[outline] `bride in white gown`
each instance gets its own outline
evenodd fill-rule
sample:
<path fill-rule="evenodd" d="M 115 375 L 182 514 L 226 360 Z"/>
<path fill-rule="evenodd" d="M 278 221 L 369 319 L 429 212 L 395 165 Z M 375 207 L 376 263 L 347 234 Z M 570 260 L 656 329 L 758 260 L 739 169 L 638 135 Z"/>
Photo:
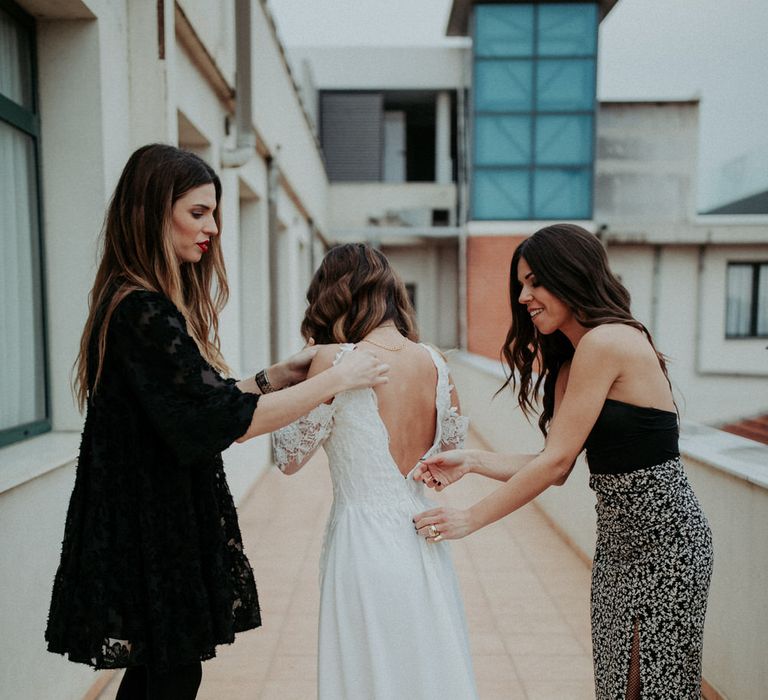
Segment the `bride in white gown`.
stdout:
<path fill-rule="evenodd" d="M 411 308 L 403 285 L 382 253 L 365 244 L 349 244 L 330 249 L 313 280 L 307 295 L 309 305 L 302 327 L 303 336 L 327 345 L 319 349 L 309 375 L 335 365 L 342 372 L 345 355 L 361 343 L 390 366 L 389 382 L 374 389 L 348 391 L 272 435 L 277 464 L 287 475 L 298 470 L 322 444 L 328 456 L 334 496 L 320 562 L 321 596 L 318 647 L 318 697 L 322 700 L 468 700 L 477 697 L 461 596 L 447 542 L 428 542 L 417 534 L 412 516 L 436 505 L 427 498 L 425 485 L 409 478 L 419 458 L 462 445 L 468 420 L 458 414 L 458 400 L 443 359 L 433 348 L 417 343 Z"/>

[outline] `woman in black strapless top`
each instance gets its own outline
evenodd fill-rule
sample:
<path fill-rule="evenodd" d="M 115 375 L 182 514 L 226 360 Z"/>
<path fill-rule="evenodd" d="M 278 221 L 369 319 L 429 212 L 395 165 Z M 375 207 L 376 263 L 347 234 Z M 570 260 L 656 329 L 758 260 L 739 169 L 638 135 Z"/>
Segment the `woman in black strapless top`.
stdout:
<path fill-rule="evenodd" d="M 597 700 L 700 699 L 703 629 L 712 564 L 712 546 L 710 528 L 685 475 L 678 450 L 678 417 L 663 355 L 657 351 L 646 327 L 631 315 L 629 293 L 609 269 L 605 252 L 596 236 L 575 225 L 559 224 L 543 228 L 518 246 L 512 258 L 510 274 L 511 325 L 502 352 L 510 370 L 506 385 L 517 389 L 518 404 L 528 416 L 542 403 L 538 424 L 547 441 L 538 455 L 500 455 L 478 450 L 451 450 L 427 459 L 413 475 L 438 491 L 472 471 L 507 483 L 468 509 L 438 508 L 414 516 L 418 533 L 429 540 L 461 538 L 515 511 L 550 486 L 565 482 L 579 453 L 586 448 L 591 487 L 597 495 L 597 540 L 592 572 L 592 637 Z"/>

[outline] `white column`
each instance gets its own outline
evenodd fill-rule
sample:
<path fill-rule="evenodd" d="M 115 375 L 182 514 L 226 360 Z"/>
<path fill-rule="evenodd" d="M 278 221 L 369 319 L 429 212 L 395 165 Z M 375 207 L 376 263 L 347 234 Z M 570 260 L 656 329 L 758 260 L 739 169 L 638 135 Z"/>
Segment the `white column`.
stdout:
<path fill-rule="evenodd" d="M 128 52 L 130 85 L 131 140 L 134 148 L 150 143 L 159 142 L 174 144 L 178 143 L 178 128 L 175 77 L 175 24 L 174 3 L 167 0 L 161 4 L 145 0 L 127 3 L 128 37 Z"/>
<path fill-rule="evenodd" d="M 106 184 L 104 171 L 106 143 L 111 138 L 110 125 L 104 121 L 105 96 L 100 61 L 100 26 L 95 20 L 55 20 L 38 22 L 39 95 L 43 117 L 41 121 L 42 161 L 42 207 L 44 214 L 47 339 L 49 344 L 50 402 L 54 431 L 80 431 L 83 421 L 74 404 L 69 380 L 72 363 L 77 354 L 80 337 L 87 315 L 86 299 L 95 275 L 95 243 L 104 215 L 105 205 L 114 182 Z"/>
<path fill-rule="evenodd" d="M 435 181 L 440 184 L 449 184 L 452 180 L 451 140 L 451 105 L 450 94 L 447 90 L 437 94 L 436 105 L 436 127 L 435 132 L 436 136 L 435 149 Z"/>

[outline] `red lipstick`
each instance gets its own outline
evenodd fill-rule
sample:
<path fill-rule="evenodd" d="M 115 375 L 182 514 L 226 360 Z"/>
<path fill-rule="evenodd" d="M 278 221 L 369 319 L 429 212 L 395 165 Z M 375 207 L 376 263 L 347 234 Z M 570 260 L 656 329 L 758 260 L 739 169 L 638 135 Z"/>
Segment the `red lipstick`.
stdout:
<path fill-rule="evenodd" d="M 207 253 L 209 248 L 209 242 L 205 241 L 207 242 L 197 242 L 196 245 L 201 249 L 203 253 Z"/>

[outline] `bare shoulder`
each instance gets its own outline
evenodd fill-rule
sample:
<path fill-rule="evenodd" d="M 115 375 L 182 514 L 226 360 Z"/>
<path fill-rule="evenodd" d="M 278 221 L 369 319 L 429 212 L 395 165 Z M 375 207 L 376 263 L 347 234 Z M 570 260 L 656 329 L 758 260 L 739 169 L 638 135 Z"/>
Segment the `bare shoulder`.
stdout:
<path fill-rule="evenodd" d="M 638 360 L 644 358 L 650 348 L 642 331 L 631 326 L 616 323 L 601 325 L 589 330 L 580 340 L 573 357 L 571 374 L 586 372 L 590 374 L 597 372 L 603 375 L 616 377 L 630 367 Z"/>
<path fill-rule="evenodd" d="M 308 372 L 308 378 L 328 369 L 332 366 L 340 348 L 339 344 L 318 345 L 318 350 L 313 359 Z"/>
<path fill-rule="evenodd" d="M 616 356 L 632 353 L 640 341 L 645 340 L 645 336 L 642 331 L 626 324 L 618 323 L 610 323 L 601 325 L 589 330 L 582 338 L 577 347 L 579 354 L 588 353 L 609 356 Z"/>
<path fill-rule="evenodd" d="M 426 348 L 428 352 L 431 351 L 444 362 L 447 364 L 448 360 L 444 352 L 434 345 L 430 343 L 425 342 L 415 343 L 425 348 Z"/>

